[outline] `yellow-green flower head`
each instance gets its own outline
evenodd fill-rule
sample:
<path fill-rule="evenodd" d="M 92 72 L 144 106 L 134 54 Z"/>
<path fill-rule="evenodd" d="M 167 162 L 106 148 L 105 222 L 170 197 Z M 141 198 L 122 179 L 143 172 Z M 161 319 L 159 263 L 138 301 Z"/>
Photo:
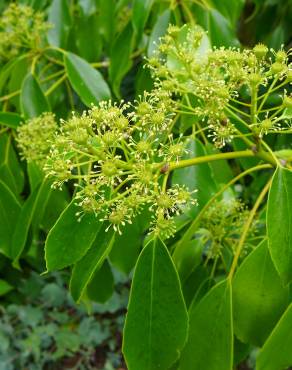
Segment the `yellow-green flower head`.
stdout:
<path fill-rule="evenodd" d="M 0 59 L 6 60 L 18 55 L 23 49 L 34 49 L 40 47 L 41 43 L 44 42 L 45 36 L 47 31 L 50 27 L 49 23 L 45 22 L 43 13 L 34 11 L 34 9 L 26 5 L 13 3 L 11 3 L 4 11 L 0 19 Z"/>
<path fill-rule="evenodd" d="M 28 162 L 34 161 L 41 164 L 45 161 L 47 156 L 49 153 L 52 143 L 54 140 L 54 136 L 57 130 L 57 124 L 55 120 L 55 116 L 51 113 L 45 113 L 40 116 L 29 120 L 24 124 L 20 126 L 17 130 L 17 142 L 21 152 L 22 156 L 27 159 Z"/>

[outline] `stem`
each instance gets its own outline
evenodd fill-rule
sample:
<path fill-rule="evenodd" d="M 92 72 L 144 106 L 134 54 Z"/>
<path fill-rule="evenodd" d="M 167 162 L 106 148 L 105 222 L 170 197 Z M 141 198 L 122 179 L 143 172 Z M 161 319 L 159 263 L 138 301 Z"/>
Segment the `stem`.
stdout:
<path fill-rule="evenodd" d="M 95 68 L 97 68 L 108 67 L 110 63 L 109 61 L 103 61 L 101 62 L 97 62 L 91 63 L 91 66 Z"/>
<path fill-rule="evenodd" d="M 245 150 L 243 151 L 230 152 L 224 153 L 220 153 L 214 154 L 183 160 L 176 162 L 170 162 L 169 165 L 169 171 L 171 171 L 175 169 L 182 168 L 202 163 L 223 159 L 229 159 L 247 157 L 252 157 L 256 154 L 251 150 Z"/>
<path fill-rule="evenodd" d="M 67 75 L 65 74 L 55 82 L 54 83 L 45 93 L 45 96 L 47 96 L 51 94 L 67 77 Z"/>
<path fill-rule="evenodd" d="M 7 95 L 0 97 L 0 102 L 2 101 L 9 100 L 11 98 L 20 94 L 21 90 L 16 90 L 18 91 L 15 91 Z"/>
<path fill-rule="evenodd" d="M 57 77 L 62 74 L 65 73 L 64 69 L 60 70 L 46 77 L 39 81 L 42 83 L 46 82 L 56 77 Z"/>
<path fill-rule="evenodd" d="M 259 110 L 261 110 L 265 103 L 268 97 L 271 93 L 273 90 L 274 92 L 273 88 L 276 83 L 278 80 L 276 77 L 271 84 L 269 88 L 266 93 L 261 96 L 260 98 L 263 98 L 259 107 Z"/>
<path fill-rule="evenodd" d="M 270 187 L 272 179 L 270 179 L 266 184 L 265 186 L 259 195 L 253 207 L 250 212 L 249 216 L 243 228 L 243 231 L 240 238 L 233 261 L 231 267 L 228 277 L 231 280 L 233 276 L 238 263 L 238 260 L 240 256 L 242 250 L 244 246 L 244 243 L 246 239 L 249 229 L 257 211 L 259 207 Z"/>
<path fill-rule="evenodd" d="M 206 211 L 220 195 L 222 195 L 229 187 L 235 183 L 240 179 L 245 176 L 255 171 L 258 171 L 263 169 L 267 169 L 273 167 L 269 164 L 262 164 L 264 165 L 259 165 L 248 169 L 235 177 L 229 182 L 225 185 L 215 194 L 214 194 L 204 206 L 199 213 L 195 219 L 194 219 L 189 227 L 183 235 L 183 236 L 178 243 L 174 253 L 175 254 L 177 249 L 179 249 L 179 246 L 182 245 L 192 239 L 194 233 L 201 219 Z"/>
<path fill-rule="evenodd" d="M 253 87 L 251 91 L 251 109 L 250 107 L 251 115 L 251 123 L 255 125 L 257 124 L 257 87 Z M 259 109 L 260 111 L 261 107 L 261 105 Z"/>

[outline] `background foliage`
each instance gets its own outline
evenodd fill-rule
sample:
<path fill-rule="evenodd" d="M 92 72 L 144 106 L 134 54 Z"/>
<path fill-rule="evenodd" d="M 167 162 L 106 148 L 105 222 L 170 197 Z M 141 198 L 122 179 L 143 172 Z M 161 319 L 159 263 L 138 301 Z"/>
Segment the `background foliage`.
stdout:
<path fill-rule="evenodd" d="M 3 22 L 0 26 L 0 62 L 0 266 L 1 323 L 0 369 L 56 369 L 61 368 L 96 369 L 110 369 L 125 366 L 120 353 L 121 340 L 114 337 L 120 335 L 128 296 L 128 280 L 145 241 L 146 218 L 141 217 L 134 227 L 126 226 L 122 235 L 116 235 L 110 254 L 103 265 L 83 281 L 79 279 L 78 273 L 88 269 L 88 265 L 77 255 L 71 282 L 71 293 L 76 302 L 83 298 L 83 306 L 76 306 L 66 289 L 69 284 L 69 272 L 39 276 L 46 269 L 43 248 L 48 233 L 71 200 L 74 190 L 70 183 L 61 191 L 53 191 L 37 165 L 23 161 L 16 143 L 16 129 L 26 120 L 51 110 L 58 118 L 66 119 L 74 111 L 78 113 L 103 99 L 132 101 L 146 90 L 151 91 L 154 82 L 144 59 L 153 55 L 160 37 L 164 35 L 169 23 L 181 26 L 186 23 L 198 24 L 206 30 L 212 46 L 253 47 L 258 41 L 276 49 L 291 47 L 292 3 L 285 0 L 183 0 L 179 1 L 165 0 L 82 0 L 78 1 L 60 0 L 16 1 L 42 12 L 49 24 L 47 33 L 36 33 L 35 39 L 20 39 L 25 33 L 19 18 L 7 17 L 9 27 Z M 248 241 L 246 252 L 248 256 L 240 266 L 234 281 L 234 307 L 246 307 L 235 320 L 234 365 L 240 369 L 255 368 L 256 348 L 264 344 L 265 351 L 259 358 L 259 369 L 282 370 L 282 362 L 264 368 L 277 360 L 277 354 L 271 354 L 278 336 L 286 336 L 284 321 L 291 322 L 291 305 L 278 323 L 289 301 L 289 287 L 282 286 L 264 242 L 258 248 L 253 249 L 264 233 L 265 209 L 261 209 L 254 232 Z M 190 310 L 190 327 L 196 327 L 203 321 L 212 326 L 214 316 L 226 328 L 230 324 L 228 308 L 229 288 L 222 283 L 209 290 L 216 282 L 200 261 L 203 245 L 188 242 L 179 254 L 173 254 L 174 263 L 179 273 L 184 299 Z M 202 190 L 198 194 L 199 206 L 188 215 L 178 220 L 180 231 L 195 216 L 217 191 L 235 176 L 257 163 L 256 158 L 246 158 L 233 162 L 221 161 L 178 170 L 173 174 L 173 181 L 186 183 L 192 188 Z M 225 230 L 233 223 L 242 224 L 248 215 L 242 214 L 243 221 L 229 215 L 228 224 L 221 224 L 227 213 L 217 214 L 225 205 L 218 200 L 217 208 L 211 209 L 199 225 L 199 233 L 214 246 L 223 242 L 216 232 L 219 226 Z M 235 188 L 224 193 L 225 199 L 241 198 L 249 210 L 272 171 L 267 170 L 239 181 Z M 221 338 L 220 327 L 214 327 L 213 353 L 209 357 L 210 361 L 217 356 L 223 363 L 215 369 L 230 369 L 230 353 L 225 353 L 231 342 L 231 333 L 224 344 L 216 343 Z M 181 337 L 177 334 L 177 344 L 170 340 L 166 347 L 182 347 L 184 330 L 177 326 L 170 309 L 168 318 L 161 312 L 163 326 L 173 322 L 173 331 L 182 330 Z M 269 144 L 277 151 L 291 147 L 291 135 L 267 137 Z M 190 144 L 191 156 L 201 156 L 213 153 L 214 147 L 197 140 Z M 78 229 L 79 235 L 91 235 L 89 244 L 106 248 L 109 240 L 96 239 L 87 223 L 84 230 Z M 192 337 L 192 344 L 184 348 L 182 369 L 188 369 L 188 360 L 202 337 Z M 151 253 L 166 264 L 165 275 L 172 279 L 172 266 L 165 251 L 161 255 L 154 244 Z M 211 312 L 209 299 L 218 300 L 223 289 L 226 293 L 225 310 Z M 52 270 L 68 265 L 57 258 L 46 267 Z M 70 234 L 61 233 L 52 237 L 63 245 Z M 165 302 L 178 305 L 177 310 L 184 316 L 179 301 L 172 303 L 166 290 Z M 289 192 L 282 205 L 291 204 L 291 176 Z M 164 366 L 169 368 L 176 359 L 166 356 Z M 179 124 L 187 129 L 189 124 L 188 117 L 183 116 Z M 0 5 L 2 15 L 11 1 L 2 1 Z M 273 225 L 279 221 L 276 208 L 269 211 L 274 217 Z M 291 365 L 291 354 L 284 348 L 287 366 Z M 150 250 L 145 250 L 140 259 L 151 259 Z M 168 243 L 171 250 L 183 232 Z M 290 282 L 291 273 L 284 265 L 283 273 Z M 67 230 L 77 230 L 74 221 L 66 225 Z M 275 336 L 265 340 L 277 323 Z M 255 313 L 248 310 L 249 302 L 253 299 Z M 5 39 L 4 35 L 13 34 L 15 28 L 16 39 Z M 279 95 L 273 94 L 271 105 L 279 100 Z M 264 307 L 262 303 L 265 294 L 270 294 Z M 241 142 L 234 142 L 236 149 L 241 150 Z M 249 283 L 247 276 L 259 276 Z M 240 237 L 229 230 L 229 237 Z M 244 324 L 251 321 L 252 331 Z M 205 363 L 206 369 L 211 370 L 213 365 Z M 130 341 L 132 334 L 129 327 L 127 333 Z M 158 286 L 164 286 L 164 281 L 157 281 Z M 256 269 L 265 260 L 262 270 Z M 263 282 L 255 287 L 254 280 Z M 87 316 L 85 306 L 92 314 Z M 286 173 L 277 173 L 278 178 Z"/>

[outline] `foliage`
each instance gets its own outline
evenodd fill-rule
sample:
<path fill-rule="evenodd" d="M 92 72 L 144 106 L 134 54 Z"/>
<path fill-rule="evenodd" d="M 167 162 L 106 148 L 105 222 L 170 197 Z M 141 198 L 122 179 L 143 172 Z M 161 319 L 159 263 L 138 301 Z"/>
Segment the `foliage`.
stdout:
<path fill-rule="evenodd" d="M 16 368 L 55 368 L 69 359 L 80 362 L 74 367 L 111 366 L 93 363 L 92 356 L 98 346 L 105 346 L 110 353 L 120 349 L 113 342 L 113 331 L 119 332 L 124 319 L 125 301 L 116 304 L 117 322 L 107 321 L 103 314 L 113 302 L 114 285 L 126 301 L 128 292 L 116 280 L 117 268 L 128 278 L 133 278 L 124 330 L 123 352 L 128 369 L 163 370 L 171 369 L 230 370 L 247 366 L 262 370 L 283 370 L 291 365 L 289 332 L 291 304 L 290 291 L 292 266 L 291 251 L 292 200 L 291 97 L 291 57 L 289 23 L 291 4 L 274 1 L 235 1 L 225 2 L 214 0 L 178 1 L 110 0 L 106 1 L 28 0 L 14 3 L 6 2 L 0 20 L 0 223 L 5 226 L 0 231 L 1 270 L 0 293 L 3 298 L 1 329 L 3 359 Z M 265 27 L 272 15 L 277 30 L 273 33 Z M 29 291 L 31 284 L 37 287 L 36 297 L 32 301 Z M 85 316 L 83 305 L 93 310 L 95 318 Z M 51 280 L 52 271 L 66 269 L 62 275 L 53 273 L 56 280 Z M 112 366 L 123 366 L 118 355 Z M 20 283 L 31 269 L 30 278 Z M 65 285 L 69 285 L 70 295 L 65 292 Z"/>
<path fill-rule="evenodd" d="M 62 369 L 67 368 L 111 370 L 122 364 L 115 339 L 122 328 L 123 318 L 122 314 L 126 306 L 127 290 L 124 279 L 116 273 L 117 290 L 105 306 L 94 302 L 89 317 L 85 306 L 75 306 L 70 296 L 65 285 L 68 279 L 68 274 L 54 274 L 45 278 L 41 277 L 37 274 L 32 273 L 26 279 L 22 279 L 18 288 L 18 298 L 23 300 L 22 304 L 13 301 L 13 295 L 7 297 L 8 305 L 1 307 L 1 314 L 0 325 L 1 329 L 0 368 L 4 370 L 29 368 L 30 369 Z"/>

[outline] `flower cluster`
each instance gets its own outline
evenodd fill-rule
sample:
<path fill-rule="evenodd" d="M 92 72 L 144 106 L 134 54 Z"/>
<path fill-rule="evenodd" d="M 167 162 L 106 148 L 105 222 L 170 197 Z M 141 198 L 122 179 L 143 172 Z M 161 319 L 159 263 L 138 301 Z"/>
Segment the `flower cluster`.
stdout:
<path fill-rule="evenodd" d="M 249 215 L 249 211 L 241 200 L 233 198 L 228 200 L 223 200 L 215 202 L 206 212 L 201 221 L 201 227 L 198 233 L 200 237 L 202 237 L 207 247 L 206 254 L 208 259 L 214 259 L 225 253 L 227 249 L 232 255 L 235 251 L 238 244 L 238 241 L 242 231 L 242 228 Z M 252 236 L 256 230 L 256 221 L 249 231 L 249 236 Z"/>
<path fill-rule="evenodd" d="M 19 127 L 17 131 L 17 142 L 20 149 L 23 157 L 29 162 L 36 162 L 41 166 L 45 161 L 48 154 L 50 150 L 51 144 L 57 129 L 57 125 L 54 114 L 50 113 L 45 113 L 40 116 L 29 120 L 24 124 Z"/>
<path fill-rule="evenodd" d="M 50 27 L 48 23 L 44 19 L 44 14 L 40 12 L 36 12 L 33 8 L 21 4 L 11 3 L 3 13 L 0 19 L 0 59 L 7 60 L 15 56 L 17 56 L 22 49 L 33 49 L 39 46 L 42 41 L 42 37 Z"/>
<path fill-rule="evenodd" d="M 291 100 L 284 88 L 292 82 L 292 72 L 288 57 L 291 52 L 269 50 L 265 45 L 258 44 L 251 50 L 241 50 L 234 48 L 210 48 L 206 34 L 198 26 L 192 27 L 186 25 L 180 29 L 175 26 L 170 26 L 167 34 L 161 40 L 155 56 L 148 61 L 149 65 L 153 72 L 157 85 L 167 92 L 171 92 L 183 97 L 179 109 L 181 113 L 193 114 L 202 126 L 206 125 L 209 129 L 209 135 L 216 146 L 221 147 L 233 139 L 234 134 L 239 132 L 238 126 L 243 121 L 253 131 L 261 136 L 271 130 L 279 129 L 278 122 L 285 118 L 281 115 Z M 268 100 L 269 95 L 282 88 L 282 102 L 277 106 L 271 106 Z M 267 119 L 271 120 L 270 130 L 262 127 L 262 122 Z M 281 129 L 285 128 L 286 121 Z"/>
<path fill-rule="evenodd" d="M 47 176 L 55 179 L 53 187 L 60 187 L 65 182 L 74 179 L 77 193 L 75 198 L 81 209 L 78 215 L 80 220 L 85 212 L 93 212 L 99 219 L 108 221 L 115 231 L 121 232 L 121 228 L 127 223 L 131 223 L 134 217 L 147 207 L 153 215 L 152 232 L 164 237 L 170 236 L 174 230 L 173 216 L 180 213 L 187 206 L 196 201 L 186 187 L 174 186 L 168 186 L 168 174 L 165 169 L 171 161 L 176 161 L 185 154 L 186 140 L 182 137 L 174 137 L 171 133 L 173 122 L 173 103 L 168 94 L 159 89 L 151 93 L 146 93 L 137 101 L 131 104 L 122 102 L 118 105 L 111 102 L 102 102 L 97 106 L 79 116 L 73 113 L 72 117 L 66 121 L 61 121 L 61 125 L 53 135 L 54 127 L 44 127 L 44 120 L 48 120 L 48 116 L 43 116 L 30 122 L 20 128 L 18 141 L 25 156 L 29 159 L 41 160 L 46 156 L 43 168 Z M 39 145 L 39 140 L 43 141 L 43 145 Z M 51 149 L 48 155 L 48 145 Z M 38 122 L 38 129 L 34 128 Z"/>

